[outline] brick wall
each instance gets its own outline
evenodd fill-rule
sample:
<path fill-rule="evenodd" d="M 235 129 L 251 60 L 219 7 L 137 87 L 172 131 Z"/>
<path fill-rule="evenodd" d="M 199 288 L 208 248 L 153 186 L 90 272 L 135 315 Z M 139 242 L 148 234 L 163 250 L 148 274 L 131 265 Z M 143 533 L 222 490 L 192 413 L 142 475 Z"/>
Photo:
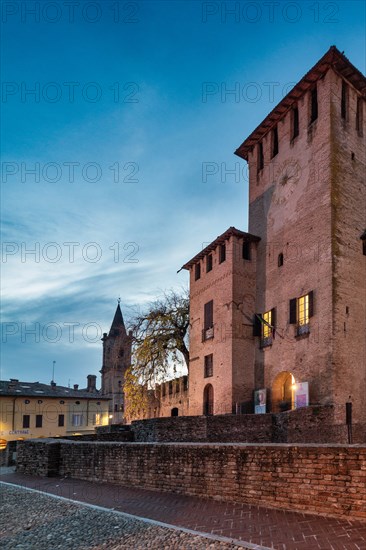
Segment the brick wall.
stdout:
<path fill-rule="evenodd" d="M 122 485 L 247 503 L 286 509 L 298 510 L 345 517 L 366 518 L 366 446 L 316 445 L 245 444 L 153 443 L 135 443 L 79 442 L 60 440 L 52 444 L 50 440 L 34 441 L 21 443 L 17 471 L 41 475 L 51 475 L 54 471 L 50 466 L 56 455 L 55 446 L 59 449 L 59 475 L 75 478 L 103 482 L 112 482 Z M 51 457 L 47 461 L 47 448 Z"/>
<path fill-rule="evenodd" d="M 345 425 L 334 425 L 334 410 L 332 406 L 314 406 L 278 414 L 252 415 L 226 415 L 170 418 L 159 418 L 132 422 L 131 429 L 134 434 L 134 440 L 140 442 L 218 442 L 285 443 L 348 443 L 347 429 Z M 365 427 L 355 425 L 353 442 L 358 443 L 366 442 Z"/>

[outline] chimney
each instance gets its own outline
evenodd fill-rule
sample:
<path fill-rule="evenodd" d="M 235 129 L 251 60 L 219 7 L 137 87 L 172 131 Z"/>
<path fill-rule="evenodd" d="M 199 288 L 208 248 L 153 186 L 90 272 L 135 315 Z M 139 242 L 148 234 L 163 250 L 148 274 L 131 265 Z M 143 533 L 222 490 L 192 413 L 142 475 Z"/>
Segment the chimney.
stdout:
<path fill-rule="evenodd" d="M 87 377 L 87 391 L 90 392 L 96 392 L 96 375 L 92 375 L 90 373 Z"/>
<path fill-rule="evenodd" d="M 74 386 L 74 390 L 78 390 L 79 385 L 78 384 L 74 384 L 73 388 Z"/>

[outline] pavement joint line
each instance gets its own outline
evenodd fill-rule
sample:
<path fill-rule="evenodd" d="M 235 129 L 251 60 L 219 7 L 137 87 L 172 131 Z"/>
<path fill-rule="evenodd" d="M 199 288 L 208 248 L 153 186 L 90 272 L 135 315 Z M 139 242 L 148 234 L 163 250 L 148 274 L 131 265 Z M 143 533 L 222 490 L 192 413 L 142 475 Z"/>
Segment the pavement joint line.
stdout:
<path fill-rule="evenodd" d="M 77 505 L 82 506 L 101 511 L 112 513 L 132 519 L 141 521 L 156 526 L 183 532 L 191 535 L 204 537 L 208 539 L 236 545 L 251 550 L 274 550 L 274 548 L 267 547 L 232 538 L 194 530 L 182 527 L 135 515 L 109 508 L 71 499 L 36 489 L 31 488 L 13 483 L 7 482 L 1 480 L 0 485 L 5 485 L 44 495 L 63 501 Z"/>

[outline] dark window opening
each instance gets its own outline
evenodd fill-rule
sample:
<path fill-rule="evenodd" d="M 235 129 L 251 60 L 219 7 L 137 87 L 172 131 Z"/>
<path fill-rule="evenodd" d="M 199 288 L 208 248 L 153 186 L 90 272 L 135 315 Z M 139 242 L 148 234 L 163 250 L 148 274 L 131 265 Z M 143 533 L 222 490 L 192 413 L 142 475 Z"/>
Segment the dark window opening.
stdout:
<path fill-rule="evenodd" d="M 212 254 L 209 254 L 206 258 L 206 272 L 210 272 L 212 269 Z"/>
<path fill-rule="evenodd" d="M 276 156 L 277 155 L 279 150 L 278 137 L 278 130 L 277 125 L 272 131 L 272 158 Z"/>
<path fill-rule="evenodd" d="M 318 117 L 318 102 L 317 91 L 317 87 L 314 87 L 311 91 L 311 108 L 310 119 L 310 123 L 314 122 Z"/>
<path fill-rule="evenodd" d="M 58 425 L 59 427 L 63 427 L 64 425 L 64 414 L 59 414 L 58 417 Z"/>
<path fill-rule="evenodd" d="M 180 389 L 180 381 L 178 380 L 176 380 L 175 387 L 175 393 L 179 393 Z"/>
<path fill-rule="evenodd" d="M 195 264 L 195 280 L 196 280 L 200 279 L 201 275 L 201 267 L 200 263 L 196 263 L 198 264 Z"/>
<path fill-rule="evenodd" d="M 292 109 L 292 139 L 295 139 L 299 134 L 299 111 L 297 106 Z"/>
<path fill-rule="evenodd" d="M 114 412 L 118 412 L 118 404 L 115 404 L 114 407 Z"/>
<path fill-rule="evenodd" d="M 23 428 L 29 428 L 30 426 L 30 415 L 23 415 Z"/>
<path fill-rule="evenodd" d="M 164 382 L 162 385 L 162 396 L 165 397 L 166 395 L 166 385 Z"/>
<path fill-rule="evenodd" d="M 342 80 L 341 102 L 341 117 L 344 119 L 348 118 L 347 117 L 347 96 L 348 88 L 345 82 Z"/>
<path fill-rule="evenodd" d="M 211 300 L 211 301 L 205 304 L 204 307 L 204 329 L 206 330 L 212 328 L 213 324 L 213 300 Z"/>
<path fill-rule="evenodd" d="M 257 158 L 258 166 L 258 171 L 262 170 L 264 166 L 264 159 L 263 148 L 263 144 L 261 141 L 258 145 L 258 160 Z"/>
<path fill-rule="evenodd" d="M 42 428 L 43 415 L 36 415 L 36 423 L 35 427 L 38 428 Z"/>
<path fill-rule="evenodd" d="M 205 378 L 213 376 L 213 354 L 210 354 L 204 357 L 204 376 Z"/>
<path fill-rule="evenodd" d="M 362 136 L 363 134 L 363 102 L 362 98 L 358 97 L 357 99 L 356 116 L 356 129 L 359 135 Z"/>
<path fill-rule="evenodd" d="M 242 252 L 243 259 L 247 260 L 251 260 L 251 243 L 247 241 L 243 243 L 243 247 Z"/>
<path fill-rule="evenodd" d="M 173 417 L 177 417 L 179 413 L 178 409 L 179 408 L 175 407 L 171 409 L 171 416 Z"/>
<path fill-rule="evenodd" d="M 171 380 L 169 383 L 169 395 L 172 395 L 173 393 L 173 383 Z"/>
<path fill-rule="evenodd" d="M 205 388 L 204 390 L 203 409 L 203 414 L 206 415 L 213 415 L 214 397 L 212 384 L 208 384 Z"/>
<path fill-rule="evenodd" d="M 188 389 L 188 376 L 184 375 L 186 376 L 183 376 L 183 391 L 187 391 Z"/>
<path fill-rule="evenodd" d="M 219 263 L 221 263 L 225 261 L 226 259 L 226 246 L 225 244 L 221 244 L 219 248 Z"/>
<path fill-rule="evenodd" d="M 362 245 L 363 255 L 365 255 L 366 257 L 366 241 L 364 238 Z"/>
<path fill-rule="evenodd" d="M 280 253 L 278 256 L 278 267 L 284 266 L 283 265 L 284 261 L 284 257 L 283 253 Z"/>

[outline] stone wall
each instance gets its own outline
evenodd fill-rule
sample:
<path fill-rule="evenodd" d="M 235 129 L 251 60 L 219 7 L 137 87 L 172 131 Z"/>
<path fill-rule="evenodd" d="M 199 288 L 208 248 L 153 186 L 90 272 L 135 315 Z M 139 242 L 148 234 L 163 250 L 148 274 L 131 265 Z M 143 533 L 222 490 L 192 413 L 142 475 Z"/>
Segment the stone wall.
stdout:
<path fill-rule="evenodd" d="M 55 457 L 58 458 L 58 475 L 100 482 L 110 482 L 122 485 L 239 502 L 285 509 L 298 510 L 343 517 L 366 518 L 366 446 L 318 445 L 243 444 L 155 443 L 78 442 L 61 440 L 54 442 L 50 440 L 24 442 L 19 446 L 18 471 L 45 476 L 54 474 Z"/>
<path fill-rule="evenodd" d="M 55 439 L 41 438 L 43 439 L 38 439 L 19 441 L 17 448 L 17 471 L 21 473 L 32 475 L 38 475 L 44 477 L 50 477 L 58 474 L 60 465 L 60 440 Z M 65 443 L 67 441 L 61 440 Z"/>
<path fill-rule="evenodd" d="M 283 413 L 256 415 L 226 415 L 151 419 L 132 422 L 131 429 L 134 434 L 134 440 L 140 442 L 237 442 L 260 443 L 348 443 L 347 429 L 345 425 L 334 425 L 333 406 L 313 406 Z M 354 429 L 354 442 L 359 443 L 366 442 L 365 433 L 360 429 Z"/>

